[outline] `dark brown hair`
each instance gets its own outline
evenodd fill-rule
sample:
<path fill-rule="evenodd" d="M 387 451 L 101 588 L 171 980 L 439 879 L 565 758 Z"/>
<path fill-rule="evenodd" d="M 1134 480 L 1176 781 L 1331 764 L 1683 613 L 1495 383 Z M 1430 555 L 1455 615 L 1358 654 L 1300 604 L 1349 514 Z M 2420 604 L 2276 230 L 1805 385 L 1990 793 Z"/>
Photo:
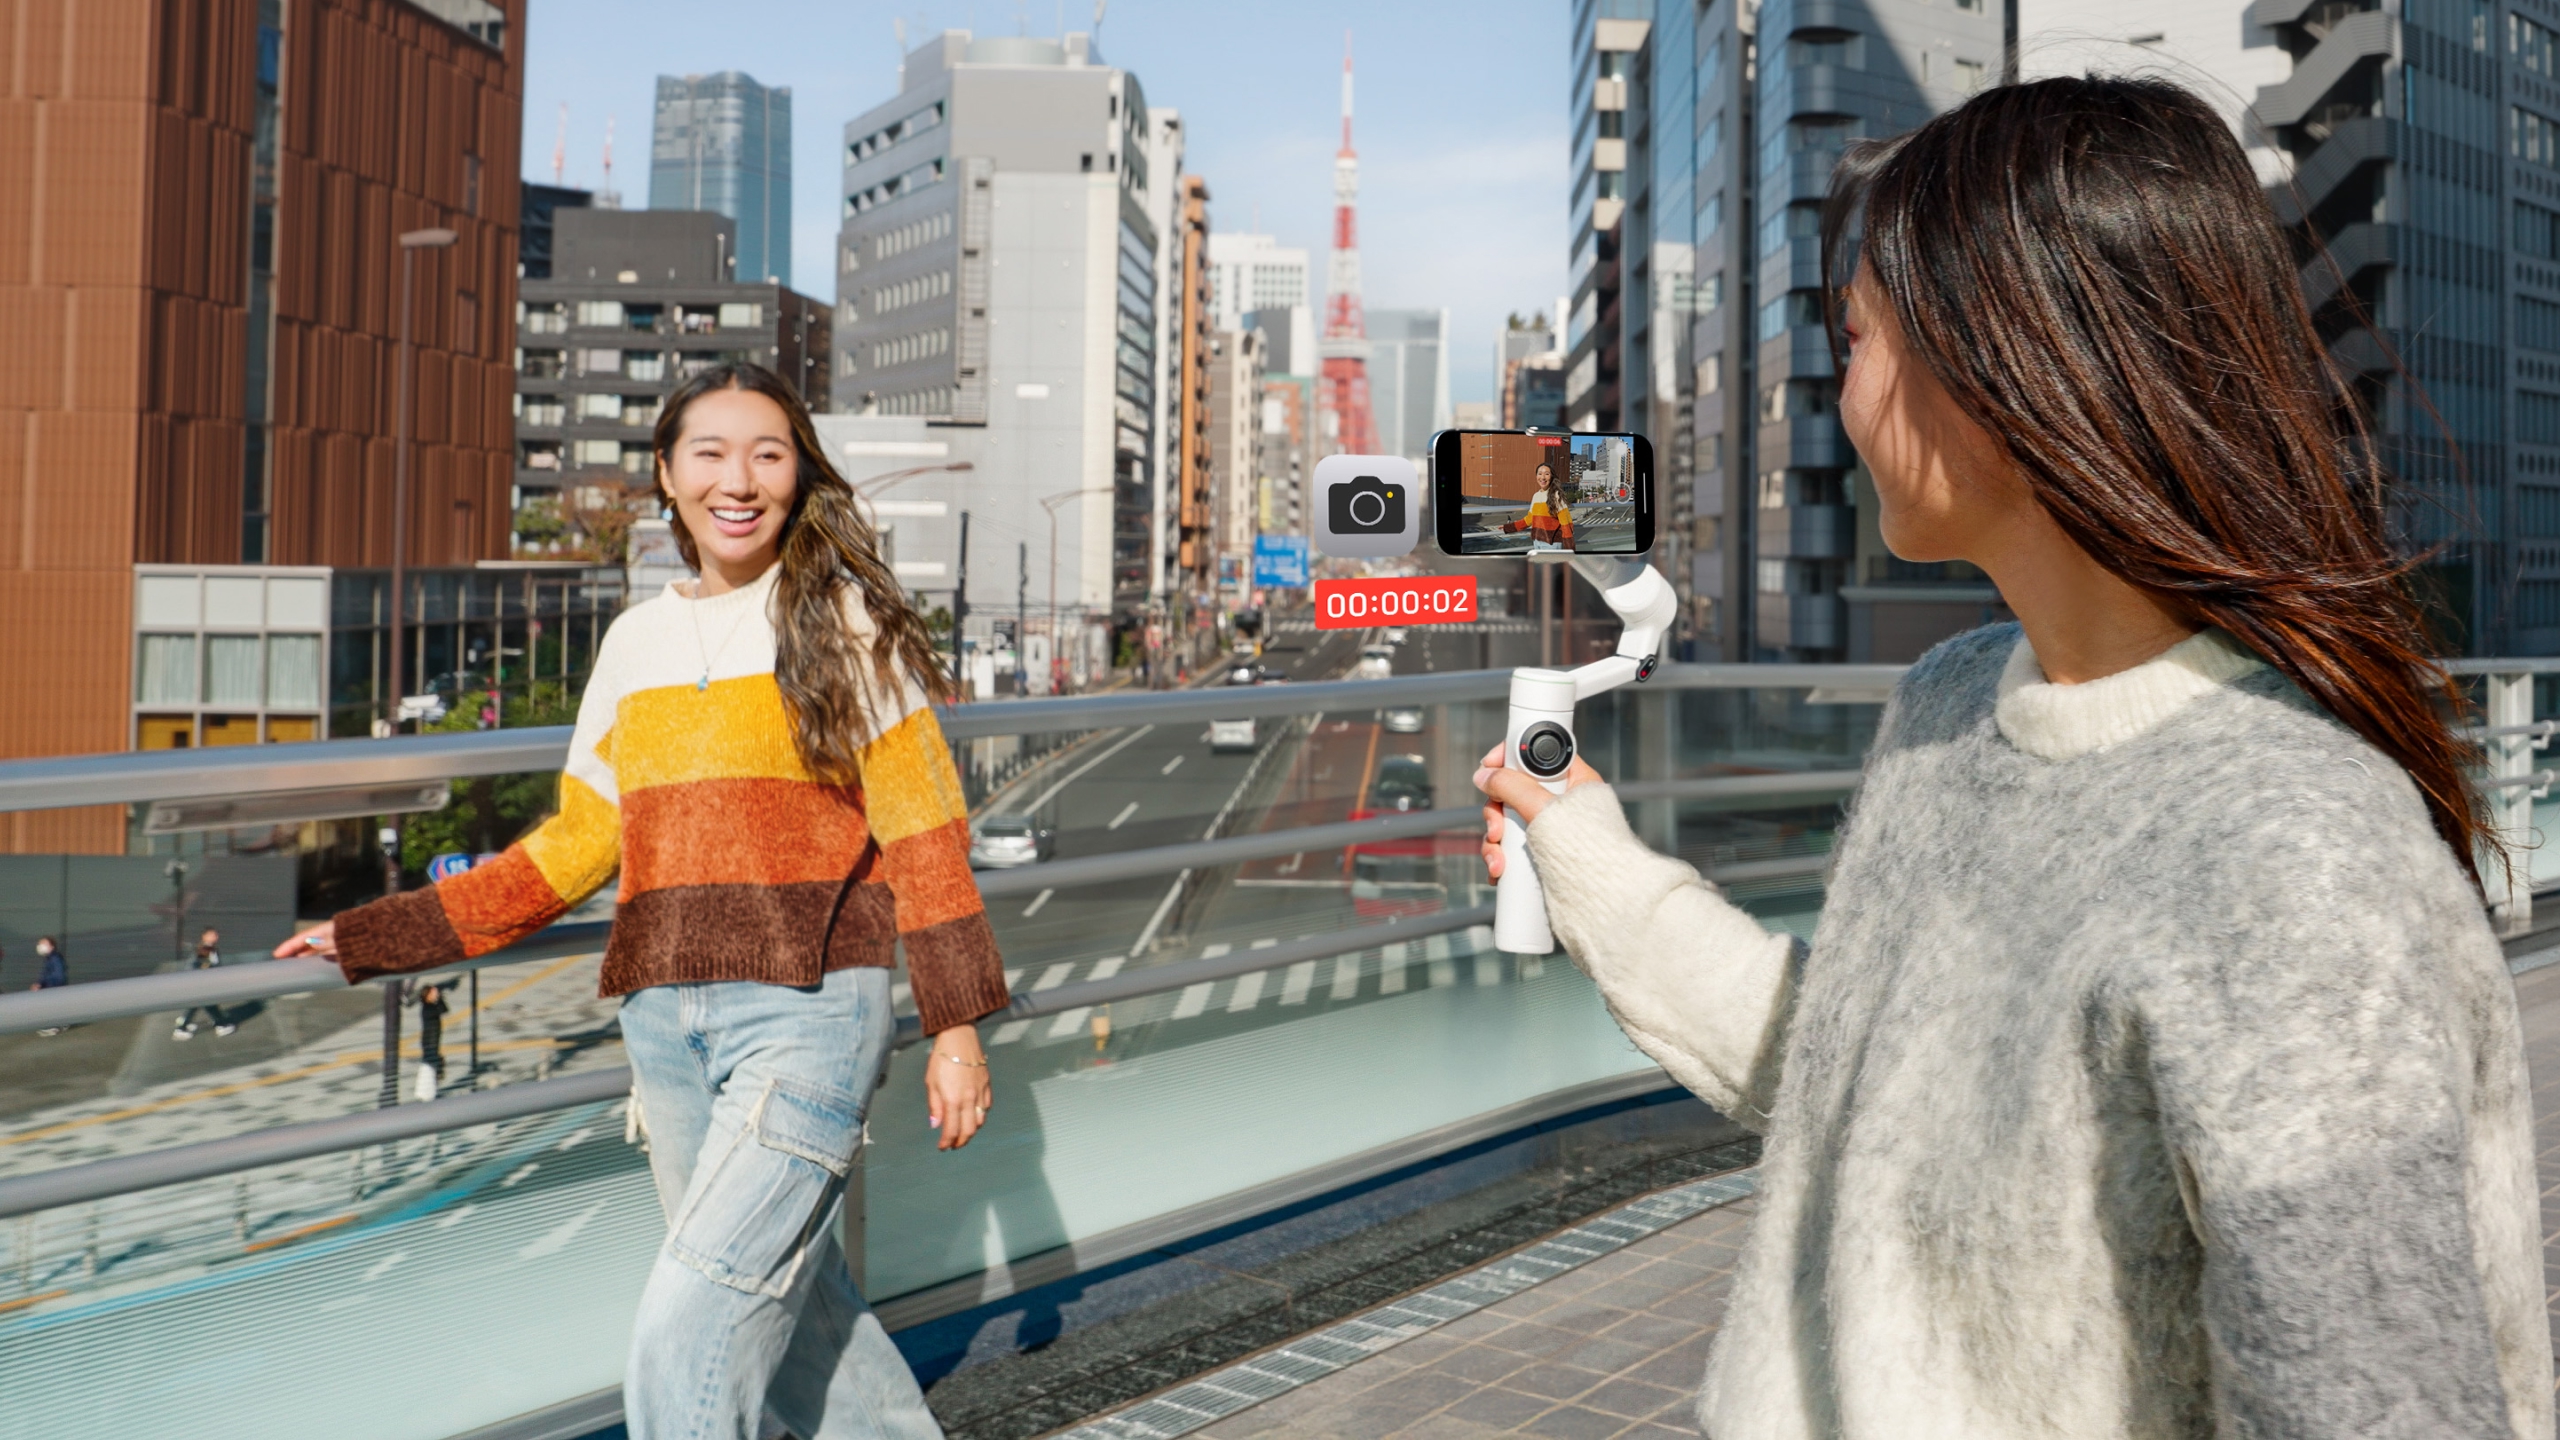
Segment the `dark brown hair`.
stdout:
<path fill-rule="evenodd" d="M 742 390 L 775 402 L 786 415 L 797 454 L 797 492 L 782 531 L 775 599 L 776 676 L 801 761 L 814 778 L 828 784 L 851 785 L 859 779 L 859 750 L 876 729 L 866 707 L 854 640 L 843 610 L 846 586 L 854 584 L 876 629 L 868 659 L 880 687 L 893 697 L 903 692 L 902 677 L 912 677 L 934 699 L 949 699 L 952 685 L 926 625 L 880 556 L 879 539 L 850 485 L 830 463 L 800 395 L 774 372 L 749 362 L 710 367 L 685 382 L 667 399 L 653 435 L 662 488 L 691 403 L 716 390 Z M 698 548 L 681 521 L 671 528 L 687 565 L 699 570 Z"/>
<path fill-rule="evenodd" d="M 1835 173 L 1823 225 L 1824 275 L 1842 284 L 1854 225 L 1859 259 L 1892 308 L 1906 342 L 1967 414 L 1997 437 L 2046 511 L 2101 566 L 2238 640 L 2410 774 L 2438 832 L 2476 883 L 2481 852 L 2502 855 L 2466 771 L 2475 751 L 2450 728 L 2464 697 L 2429 654 L 2422 614 L 2386 532 L 2386 474 L 2362 407 L 2320 343 L 2299 282 L 2294 254 L 2236 139 L 2208 103 L 2157 79 L 2059 78 L 1989 90 L 1895 141 L 1855 146 Z M 1825 313 L 1838 351 L 1838 293 L 1826 290 Z"/>

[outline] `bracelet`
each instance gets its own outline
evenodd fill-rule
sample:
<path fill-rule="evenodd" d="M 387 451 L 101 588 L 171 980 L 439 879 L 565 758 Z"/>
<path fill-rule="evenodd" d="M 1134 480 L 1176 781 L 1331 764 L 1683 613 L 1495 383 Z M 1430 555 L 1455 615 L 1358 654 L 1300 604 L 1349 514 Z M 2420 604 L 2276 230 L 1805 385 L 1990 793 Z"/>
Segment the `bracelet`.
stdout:
<path fill-rule="evenodd" d="M 987 1068 L 988 1063 L 984 1058 L 972 1061 L 947 1052 L 941 1052 L 937 1050 L 935 1054 L 940 1058 L 956 1064 L 972 1068 Z"/>

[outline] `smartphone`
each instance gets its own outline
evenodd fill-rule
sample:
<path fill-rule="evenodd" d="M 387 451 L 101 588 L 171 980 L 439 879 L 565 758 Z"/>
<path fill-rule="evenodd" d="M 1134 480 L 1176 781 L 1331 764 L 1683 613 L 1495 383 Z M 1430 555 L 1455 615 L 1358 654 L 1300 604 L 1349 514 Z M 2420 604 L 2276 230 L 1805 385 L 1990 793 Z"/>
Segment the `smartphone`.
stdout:
<path fill-rule="evenodd" d="M 1552 553 L 1642 555 L 1654 544 L 1656 514 L 1652 446 L 1640 433 L 1447 430 L 1432 439 L 1432 492 L 1436 539 L 1445 554 L 1468 557 Z"/>

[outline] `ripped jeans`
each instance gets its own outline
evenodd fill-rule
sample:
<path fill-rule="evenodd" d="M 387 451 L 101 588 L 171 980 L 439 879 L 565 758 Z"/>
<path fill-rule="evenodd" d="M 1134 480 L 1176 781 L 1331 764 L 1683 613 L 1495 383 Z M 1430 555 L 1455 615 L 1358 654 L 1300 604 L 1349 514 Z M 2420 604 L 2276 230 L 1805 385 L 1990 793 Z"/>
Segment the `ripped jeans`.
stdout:
<path fill-rule="evenodd" d="M 888 969 L 859 967 L 831 972 L 812 990 L 743 982 L 675 984 L 644 989 L 625 998 L 620 1022 L 648 1132 L 653 1173 L 669 1226 L 637 1311 L 624 1389 L 626 1422 L 633 1440 L 757 1440 L 769 1415 L 802 1440 L 939 1440 L 941 1433 L 907 1364 L 853 1284 L 838 1238 L 844 1181 L 893 1032 Z"/>

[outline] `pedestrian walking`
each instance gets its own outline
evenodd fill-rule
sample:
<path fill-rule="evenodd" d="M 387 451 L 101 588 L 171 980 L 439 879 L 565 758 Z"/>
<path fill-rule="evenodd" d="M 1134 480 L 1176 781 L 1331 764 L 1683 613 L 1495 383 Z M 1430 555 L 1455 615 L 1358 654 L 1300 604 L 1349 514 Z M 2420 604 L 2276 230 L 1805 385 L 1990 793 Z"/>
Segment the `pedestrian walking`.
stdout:
<path fill-rule="evenodd" d="M 668 1230 L 639 1303 L 626 1370 L 624 1416 L 635 1440 L 753 1440 L 770 1417 L 803 1440 L 927 1440 L 940 1434 L 915 1379 L 853 1283 L 838 1237 L 844 1186 L 894 1033 L 889 970 L 902 949 L 924 1034 L 927 1117 L 945 1150 L 966 1145 L 987 1118 L 993 1097 L 975 1021 L 1008 1003 L 1000 957 L 970 870 L 963 791 L 929 701 L 953 689 L 928 627 L 890 572 L 860 500 L 830 462 L 797 391 L 766 368 L 744 363 L 708 368 L 668 397 L 654 436 L 657 480 L 686 562 L 700 574 L 624 611 L 605 635 L 579 709 L 555 816 L 488 865 L 349 911 L 276 952 L 334 954 L 351 982 L 454 964 L 532 934 L 620 873 L 617 909 L 601 972 L 603 994 L 622 997 L 620 1024 Z"/>
<path fill-rule="evenodd" d="M 30 990 L 42 990 L 61 987 L 69 983 L 67 956 L 55 936 L 38 936 L 35 949 L 39 962 L 39 977 Z M 56 1026 L 39 1029 L 37 1033 L 42 1036 L 60 1035 L 68 1027 Z"/>
<path fill-rule="evenodd" d="M 1989 90 L 1896 140 L 1853 149 L 1835 173 L 1822 262 L 1846 348 L 1837 411 L 1873 487 L 1883 542 L 1902 560 L 1979 566 L 2018 618 L 1949 639 L 1908 670 L 1882 713 L 1810 946 L 1762 924 L 1630 831 L 1617 795 L 1577 761 L 1559 797 L 1491 754 L 1477 782 L 1520 817 L 1555 930 L 1635 1044 L 1723 1113 L 1765 1132 L 1756 1218 L 1706 1370 L 1697 1419 L 1718 1440 L 1899 1440 L 1905 1436 L 2173 1440 L 2243 1437 L 2552 1437 L 2553 1366 L 2531 1095 L 2513 981 L 2483 900 L 2507 889 L 2445 676 L 2389 532 L 2388 458 L 2303 300 L 2295 247 L 2217 108 L 2160 80 L 2059 78 Z M 1488 807 L 1488 862 L 1499 869 L 1502 810 Z M 2380 383 L 2417 405 L 2407 373 Z"/>
<path fill-rule="evenodd" d="M 237 1030 L 236 1020 L 217 1004 L 190 1007 L 181 1017 L 171 1037 L 177 1041 L 188 1041 L 200 1030 L 195 1017 L 200 1013 L 214 1025 L 217 1037 L 228 1036 Z M 201 933 L 189 969 L 200 971 L 217 968 L 223 963 L 218 930 L 208 927 Z"/>
<path fill-rule="evenodd" d="M 415 1003 L 419 1013 L 421 1062 L 415 1082 L 415 1096 L 421 1102 L 435 1100 L 441 1086 L 443 1063 L 441 1044 L 444 1018 L 449 1008 L 444 987 L 440 983 L 430 981 L 418 986 L 415 992 Z"/>

